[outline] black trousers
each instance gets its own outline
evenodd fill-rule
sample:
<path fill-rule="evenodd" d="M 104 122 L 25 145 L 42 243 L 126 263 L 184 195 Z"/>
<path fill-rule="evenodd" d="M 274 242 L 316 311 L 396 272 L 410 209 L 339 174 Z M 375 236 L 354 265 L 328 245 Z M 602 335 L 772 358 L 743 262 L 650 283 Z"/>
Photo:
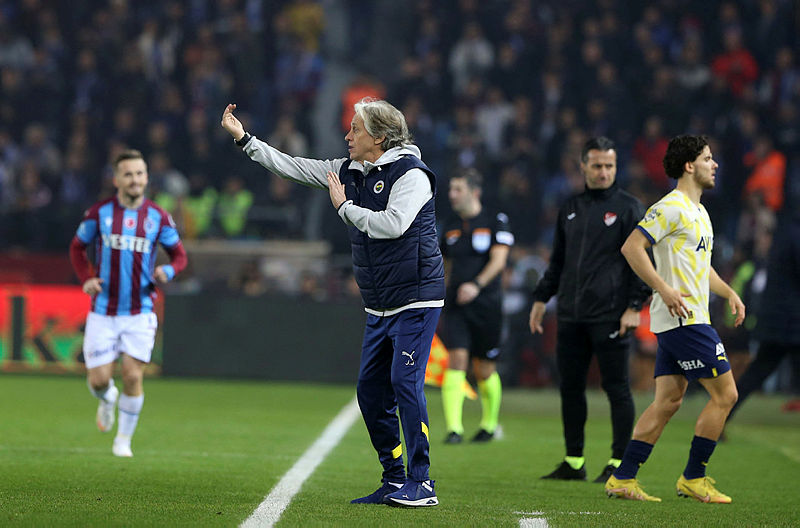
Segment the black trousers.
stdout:
<path fill-rule="evenodd" d="M 585 423 L 587 418 L 586 383 L 592 355 L 596 355 L 601 375 L 601 384 L 610 402 L 613 438 L 611 446 L 613 458 L 621 459 L 632 434 L 635 410 L 630 388 L 628 363 L 631 335 L 619 336 L 619 322 L 597 323 L 580 323 L 559 321 L 557 339 L 557 362 L 560 379 L 560 389 L 562 408 L 562 418 L 567 456 L 583 457 Z"/>
<path fill-rule="evenodd" d="M 761 389 L 765 380 L 777 369 L 785 356 L 794 354 L 791 365 L 793 369 L 793 381 L 800 379 L 800 345 L 765 341 L 760 344 L 755 358 L 738 381 L 737 386 L 739 396 L 737 402 L 729 414 L 728 419 L 732 417 L 735 412 L 753 391 Z"/>

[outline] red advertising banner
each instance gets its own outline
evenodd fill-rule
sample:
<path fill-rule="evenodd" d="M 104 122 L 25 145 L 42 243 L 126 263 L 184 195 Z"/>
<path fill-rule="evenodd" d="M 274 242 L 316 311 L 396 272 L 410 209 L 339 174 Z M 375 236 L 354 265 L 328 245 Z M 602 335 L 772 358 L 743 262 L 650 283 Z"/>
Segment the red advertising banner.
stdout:
<path fill-rule="evenodd" d="M 85 371 L 82 354 L 83 331 L 86 316 L 90 308 L 90 299 L 78 286 L 64 285 L 0 284 L 0 371 L 15 372 L 81 373 Z M 153 362 L 160 366 L 160 334 L 154 352 Z M 162 302 L 156 302 L 157 312 L 161 312 Z M 149 374 L 160 369 L 151 367 Z"/>

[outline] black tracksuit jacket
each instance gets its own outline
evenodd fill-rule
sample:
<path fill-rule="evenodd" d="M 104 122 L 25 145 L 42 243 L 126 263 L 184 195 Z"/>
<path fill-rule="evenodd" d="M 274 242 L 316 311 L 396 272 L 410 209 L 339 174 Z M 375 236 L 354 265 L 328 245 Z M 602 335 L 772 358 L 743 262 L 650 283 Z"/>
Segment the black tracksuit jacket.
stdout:
<path fill-rule="evenodd" d="M 547 302 L 554 294 L 558 294 L 557 316 L 559 320 L 588 323 L 618 321 L 627 307 L 640 309 L 651 293 L 650 289 L 631 269 L 620 250 L 625 241 L 645 213 L 643 206 L 634 196 L 623 190 L 615 183 L 606 190 L 588 190 L 569 198 L 559 211 L 549 267 L 535 289 L 534 296 L 535 301 Z"/>

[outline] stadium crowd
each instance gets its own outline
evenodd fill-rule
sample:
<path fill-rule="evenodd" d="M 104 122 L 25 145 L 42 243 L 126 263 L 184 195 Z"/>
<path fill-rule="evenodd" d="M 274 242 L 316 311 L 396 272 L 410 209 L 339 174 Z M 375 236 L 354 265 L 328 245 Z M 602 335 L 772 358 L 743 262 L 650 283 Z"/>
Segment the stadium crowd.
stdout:
<path fill-rule="evenodd" d="M 388 1 L 242 0 L 135 1 L 131 0 L 0 0 L 0 250 L 65 251 L 82 211 L 99 198 L 112 195 L 110 161 L 125 147 L 139 148 L 148 159 L 154 200 L 174 215 L 185 238 L 306 238 L 323 234 L 324 215 L 312 214 L 307 190 L 264 175 L 241 157 L 230 155 L 231 139 L 217 124 L 227 102 L 246 102 L 243 117 L 249 129 L 269 131 L 265 141 L 292 155 L 323 157 L 325 140 L 342 141 L 354 102 L 364 95 L 385 97 L 403 111 L 428 165 L 440 176 L 442 190 L 456 168 L 473 167 L 485 175 L 484 202 L 507 213 L 517 237 L 507 276 L 509 321 L 525 323 L 535 277 L 545 269 L 558 205 L 585 185 L 578 168 L 579 150 L 589 136 L 608 135 L 618 144 L 620 184 L 649 206 L 671 186 L 660 164 L 669 138 L 680 133 L 707 133 L 720 166 L 716 187 L 703 197 L 715 225 L 715 267 L 746 293 L 765 260 L 777 212 L 800 193 L 800 11 L 791 0 L 655 0 L 636 4 L 619 0 L 416 0 L 404 3 Z M 316 114 L 335 103 L 341 118 L 331 130 L 317 126 Z M 319 102 L 327 79 L 347 77 L 338 99 Z M 333 41 L 344 42 L 344 49 L 367 50 L 359 59 L 341 55 Z M 729 341 L 746 350 L 747 339 L 731 328 Z M 439 192 L 439 217 L 449 214 L 446 193 Z"/>

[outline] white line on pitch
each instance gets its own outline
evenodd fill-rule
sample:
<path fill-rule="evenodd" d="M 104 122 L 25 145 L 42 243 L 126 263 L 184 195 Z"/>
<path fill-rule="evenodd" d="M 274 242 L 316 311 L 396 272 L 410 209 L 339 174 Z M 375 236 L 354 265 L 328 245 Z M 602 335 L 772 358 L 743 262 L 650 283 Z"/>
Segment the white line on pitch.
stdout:
<path fill-rule="evenodd" d="M 520 528 L 549 528 L 549 525 L 545 517 L 536 517 L 534 518 L 523 518 L 519 520 L 519 524 Z"/>
<path fill-rule="evenodd" d="M 316 468 L 339 442 L 359 416 L 359 409 L 355 398 L 346 405 L 326 428 L 318 439 L 314 442 L 275 486 L 250 516 L 242 523 L 241 528 L 251 528 L 272 527 L 278 520 L 293 498 L 299 491 L 305 481 L 309 478 Z"/>

